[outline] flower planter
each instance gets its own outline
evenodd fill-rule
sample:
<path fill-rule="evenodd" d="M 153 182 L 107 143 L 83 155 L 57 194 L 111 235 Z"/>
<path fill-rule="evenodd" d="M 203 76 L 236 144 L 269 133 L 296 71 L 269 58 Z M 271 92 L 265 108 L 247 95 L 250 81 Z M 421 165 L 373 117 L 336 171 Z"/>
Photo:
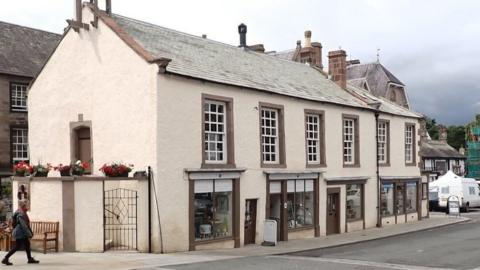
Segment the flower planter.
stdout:
<path fill-rule="evenodd" d="M 124 172 L 126 173 L 118 174 L 107 174 L 104 176 L 111 177 L 128 177 L 128 172 Z"/>
<path fill-rule="evenodd" d="M 48 176 L 48 172 L 39 172 L 37 171 L 34 176 L 35 177 L 46 177 Z"/>
<path fill-rule="evenodd" d="M 27 176 L 27 172 L 15 172 L 14 176 L 21 177 L 26 177 Z"/>
<path fill-rule="evenodd" d="M 62 177 L 71 176 L 71 175 L 70 171 L 60 171 L 60 174 Z"/>

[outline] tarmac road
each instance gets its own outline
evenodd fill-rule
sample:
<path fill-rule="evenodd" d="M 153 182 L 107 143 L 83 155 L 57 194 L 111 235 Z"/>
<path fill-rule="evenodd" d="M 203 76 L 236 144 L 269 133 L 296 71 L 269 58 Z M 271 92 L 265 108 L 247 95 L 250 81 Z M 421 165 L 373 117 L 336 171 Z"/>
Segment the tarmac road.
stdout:
<path fill-rule="evenodd" d="M 168 266 L 154 269 L 173 269 L 177 270 L 204 269 L 240 269 L 244 270 L 253 269 L 300 269 L 338 270 L 369 269 L 375 270 L 382 269 L 402 269 L 421 270 L 444 269 L 473 269 L 480 270 L 480 210 L 465 214 L 473 220 L 468 222 L 455 225 L 366 242 L 333 248 L 306 251 L 278 256 L 262 256 L 182 265 Z"/>

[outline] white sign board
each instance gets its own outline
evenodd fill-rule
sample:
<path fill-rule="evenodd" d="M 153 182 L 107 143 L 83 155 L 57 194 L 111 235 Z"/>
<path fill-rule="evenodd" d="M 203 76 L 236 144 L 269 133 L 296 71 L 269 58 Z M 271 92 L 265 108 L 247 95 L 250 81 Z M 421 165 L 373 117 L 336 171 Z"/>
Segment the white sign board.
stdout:
<path fill-rule="evenodd" d="M 270 220 L 266 219 L 264 225 L 264 241 L 263 245 L 266 245 L 275 246 L 277 242 L 277 222 L 274 220 Z"/>
<path fill-rule="evenodd" d="M 448 198 L 448 205 L 449 215 L 459 215 L 460 213 L 460 202 L 458 197 L 453 195 Z"/>

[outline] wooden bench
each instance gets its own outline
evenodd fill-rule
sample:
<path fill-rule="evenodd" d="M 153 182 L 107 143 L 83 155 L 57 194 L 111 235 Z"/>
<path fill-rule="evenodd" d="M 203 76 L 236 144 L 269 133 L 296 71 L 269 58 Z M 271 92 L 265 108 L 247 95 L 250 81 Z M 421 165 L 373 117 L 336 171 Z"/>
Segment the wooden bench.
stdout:
<path fill-rule="evenodd" d="M 58 252 L 58 242 L 59 226 L 59 222 L 32 221 L 31 220 L 30 225 L 33 232 L 33 237 L 31 241 L 43 241 L 43 251 L 46 255 L 47 247 L 47 243 L 54 241 L 55 243 L 54 247 L 55 248 L 51 247 L 47 249 L 55 249 L 56 252 Z"/>

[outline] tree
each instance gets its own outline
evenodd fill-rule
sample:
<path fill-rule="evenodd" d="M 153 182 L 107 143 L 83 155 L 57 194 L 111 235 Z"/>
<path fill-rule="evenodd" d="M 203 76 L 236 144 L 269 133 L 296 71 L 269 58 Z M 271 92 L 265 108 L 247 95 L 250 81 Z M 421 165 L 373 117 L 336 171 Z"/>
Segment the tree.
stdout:
<path fill-rule="evenodd" d="M 428 133 L 433 140 L 438 140 L 439 136 L 439 127 L 436 122 L 436 120 L 427 116 L 425 119 L 426 121 L 426 128 Z"/>
<path fill-rule="evenodd" d="M 465 136 L 466 130 L 464 126 L 449 126 L 447 130 L 447 143 L 453 147 L 458 150 L 460 147 L 464 147 L 465 145 Z"/>

